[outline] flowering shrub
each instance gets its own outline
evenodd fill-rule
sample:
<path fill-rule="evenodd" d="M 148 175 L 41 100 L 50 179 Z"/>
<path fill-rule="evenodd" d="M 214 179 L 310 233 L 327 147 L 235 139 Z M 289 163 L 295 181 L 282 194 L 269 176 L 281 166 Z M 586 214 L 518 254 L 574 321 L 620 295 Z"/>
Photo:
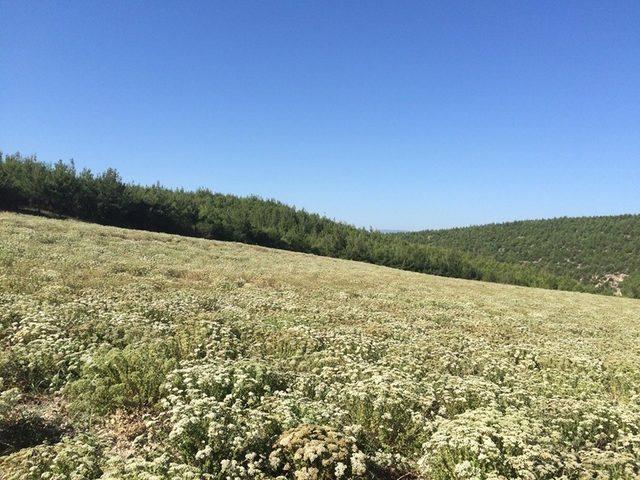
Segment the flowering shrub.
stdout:
<path fill-rule="evenodd" d="M 0 460 L 0 469 L 3 473 L 3 480 L 66 480 L 95 479 L 100 478 L 103 472 L 100 466 L 102 454 L 101 446 L 96 439 L 86 435 L 81 435 L 75 438 L 66 437 L 61 442 L 54 445 L 41 445 L 31 449 L 24 449 L 12 455 L 7 460 Z"/>
<path fill-rule="evenodd" d="M 0 452 L 0 478 L 184 480 L 287 479 L 572 479 L 595 478 L 631 479 L 640 477 L 640 304 L 634 300 L 526 289 L 430 277 L 360 264 L 245 246 L 12 215 L 0 214 L 3 263 L 0 274 L 0 437 L 12 445 Z"/>
<path fill-rule="evenodd" d="M 22 398 L 22 396 L 17 388 L 13 388 L 5 390 L 3 387 L 4 382 L 2 378 L 0 378 L 0 425 L 5 424 Z"/>
<path fill-rule="evenodd" d="M 367 472 L 366 457 L 358 448 L 353 439 L 327 427 L 302 424 L 283 433 L 275 443 L 275 448 L 268 457 L 271 468 L 287 477 L 299 480 L 318 480 L 348 478 L 360 478 Z"/>
<path fill-rule="evenodd" d="M 164 389 L 167 393 L 162 402 L 164 409 L 159 416 L 159 423 L 168 426 L 165 442 L 184 463 L 198 466 L 203 473 L 220 474 L 229 471 L 240 477 L 250 477 L 263 472 L 271 443 L 280 431 L 280 425 L 276 418 L 262 407 L 263 397 L 283 386 L 283 381 L 277 374 L 270 372 L 260 365 L 247 362 L 225 361 L 221 363 L 200 363 L 190 364 L 170 374 Z"/>
<path fill-rule="evenodd" d="M 520 411 L 512 411 L 502 412 L 493 408 L 481 408 L 467 411 L 451 419 L 441 419 L 436 426 L 434 434 L 424 445 L 424 455 L 420 462 L 427 476 L 436 479 L 450 478 L 451 472 L 455 472 L 457 478 L 476 478 L 483 475 L 488 475 L 497 478 L 555 478 L 558 473 L 558 465 L 546 437 L 543 436 L 544 430 L 539 421 L 531 421 Z"/>

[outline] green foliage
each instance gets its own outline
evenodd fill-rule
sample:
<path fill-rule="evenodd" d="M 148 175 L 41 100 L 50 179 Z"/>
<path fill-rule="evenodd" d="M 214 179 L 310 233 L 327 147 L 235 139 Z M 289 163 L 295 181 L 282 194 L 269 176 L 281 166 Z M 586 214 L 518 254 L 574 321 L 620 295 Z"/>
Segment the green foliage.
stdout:
<path fill-rule="evenodd" d="M 452 248 L 458 251 L 512 265 L 522 265 L 541 272 L 549 272 L 559 278 L 558 289 L 575 289 L 573 282 L 579 282 L 587 288 L 608 294 L 618 288 L 619 274 L 632 274 L 640 272 L 640 215 L 621 215 L 600 217 L 560 218 L 545 220 L 522 221 L 442 230 L 435 230 L 389 235 L 423 245 Z M 623 295 L 634 296 L 633 280 L 625 279 L 627 287 L 622 289 Z"/>
<path fill-rule="evenodd" d="M 185 235 L 255 244 L 346 259 L 362 261 L 408 270 L 445 276 L 557 289 L 584 290 L 585 286 L 574 279 L 552 274 L 543 270 L 455 250 L 446 245 L 436 247 L 417 243 L 398 237 L 358 228 L 290 207 L 274 200 L 217 194 L 205 189 L 194 191 L 172 190 L 156 185 L 149 187 L 123 183 L 117 172 L 111 168 L 96 176 L 88 171 L 76 172 L 75 167 L 61 162 L 50 165 L 16 154 L 0 158 L 0 208 L 69 216 L 103 224 Z"/>
<path fill-rule="evenodd" d="M 127 345 L 124 349 L 114 348 L 95 352 L 91 360 L 85 364 L 79 379 L 69 384 L 67 394 L 72 400 L 71 407 L 73 411 L 87 415 L 102 415 L 120 408 L 137 408 L 153 405 L 159 396 L 159 389 L 164 381 L 166 373 L 174 368 L 177 362 L 175 349 L 169 347 L 167 342 L 147 342 L 149 343 Z"/>
<path fill-rule="evenodd" d="M 621 292 L 626 296 L 634 298 L 640 298 L 640 272 L 636 272 L 626 277 L 622 283 Z"/>

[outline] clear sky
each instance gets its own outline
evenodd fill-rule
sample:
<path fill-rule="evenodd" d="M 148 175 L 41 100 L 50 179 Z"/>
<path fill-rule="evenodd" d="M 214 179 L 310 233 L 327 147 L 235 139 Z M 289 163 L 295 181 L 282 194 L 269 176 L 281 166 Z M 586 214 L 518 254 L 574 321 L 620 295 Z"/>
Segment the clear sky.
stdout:
<path fill-rule="evenodd" d="M 75 160 L 77 166 L 99 171 L 113 165 L 126 180 L 192 188 L 204 186 L 220 192 L 266 196 L 360 226 L 388 229 L 422 229 L 529 218 L 640 212 L 640 1 L 433 2 L 207 1 L 155 1 L 53 2 L 0 0 L 0 149 L 6 153 L 37 154 L 42 161 Z"/>

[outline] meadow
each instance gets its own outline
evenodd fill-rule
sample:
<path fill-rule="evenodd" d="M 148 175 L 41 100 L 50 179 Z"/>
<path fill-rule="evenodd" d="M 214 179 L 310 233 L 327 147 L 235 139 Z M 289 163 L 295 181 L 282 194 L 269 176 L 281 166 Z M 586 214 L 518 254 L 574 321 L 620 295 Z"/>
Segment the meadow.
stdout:
<path fill-rule="evenodd" d="M 565 292 L 432 276 L 363 263 L 253 246 L 0 212 L 0 478 L 5 479 L 318 479 L 640 479 L 640 300 Z"/>

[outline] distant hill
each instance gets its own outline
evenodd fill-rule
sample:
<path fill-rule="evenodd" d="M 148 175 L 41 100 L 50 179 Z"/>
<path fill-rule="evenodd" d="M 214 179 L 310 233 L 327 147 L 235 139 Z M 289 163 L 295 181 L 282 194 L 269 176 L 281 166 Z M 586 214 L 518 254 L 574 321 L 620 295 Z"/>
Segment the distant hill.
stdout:
<path fill-rule="evenodd" d="M 500 262 L 530 266 L 560 276 L 570 277 L 603 293 L 623 293 L 635 297 L 640 273 L 640 215 L 631 215 L 569 218 L 565 217 L 546 220 L 519 221 L 507 223 L 397 234 L 393 235 L 416 243 L 439 247 L 445 247 L 479 256 L 488 257 Z"/>

